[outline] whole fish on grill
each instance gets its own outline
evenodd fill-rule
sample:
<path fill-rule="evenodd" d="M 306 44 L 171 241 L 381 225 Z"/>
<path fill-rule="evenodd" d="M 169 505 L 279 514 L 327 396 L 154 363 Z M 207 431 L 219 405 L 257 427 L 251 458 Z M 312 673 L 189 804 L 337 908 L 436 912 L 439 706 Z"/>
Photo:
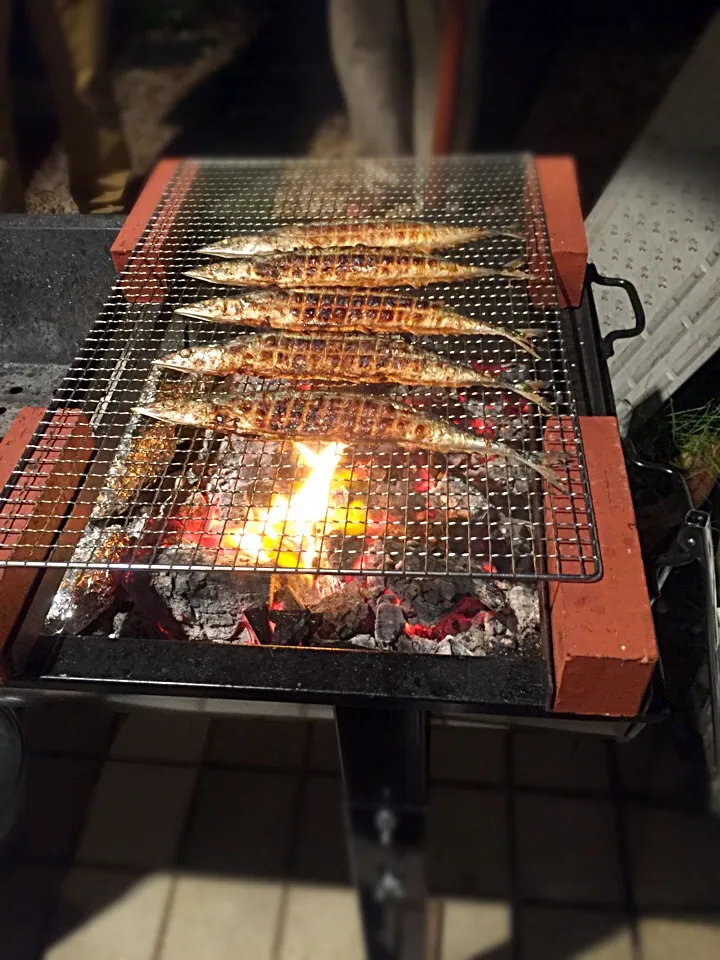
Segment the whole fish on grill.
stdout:
<path fill-rule="evenodd" d="M 236 258 L 270 253 L 331 247 L 338 248 L 360 245 L 369 247 L 409 249 L 425 252 L 454 247 L 492 237 L 505 237 L 523 239 L 516 231 L 472 226 L 389 220 L 390 221 L 293 224 L 260 233 L 248 233 L 222 239 L 201 247 L 197 253 L 224 258 Z"/>
<path fill-rule="evenodd" d="M 71 568 L 65 573 L 52 601 L 45 623 L 45 630 L 49 633 L 77 633 L 87 628 L 112 604 L 116 593 L 116 575 L 112 570 L 91 568 L 85 569 Z M 82 543 L 77 548 L 73 560 L 81 562 L 106 563 L 121 562 L 137 540 L 137 529 L 126 530 L 122 527 L 115 525 L 104 528 L 89 528 Z"/>
<path fill-rule="evenodd" d="M 487 335 L 505 338 L 536 358 L 541 359 L 531 342 L 527 331 L 510 330 L 500 325 L 467 317 L 453 311 L 440 301 L 379 291 L 354 290 L 346 288 L 310 289 L 301 290 L 269 288 L 248 291 L 239 296 L 229 298 L 215 297 L 177 308 L 176 314 L 223 324 L 240 324 L 253 327 L 266 325 L 272 328 L 300 332 L 318 332 L 324 335 L 354 331 L 369 333 L 406 333 L 420 336 L 445 335 Z"/>
<path fill-rule="evenodd" d="M 482 277 L 503 277 L 511 279 L 528 280 L 529 275 L 515 267 L 514 263 L 505 268 L 495 268 L 454 261 L 411 251 L 386 250 L 357 246 L 350 248 L 334 248 L 271 254 L 254 258 L 221 261 L 187 270 L 184 276 L 213 283 L 234 286 L 275 286 L 288 287 L 309 286 L 313 287 L 340 286 L 362 287 L 405 286 L 418 287 L 427 284 L 467 280 Z"/>
<path fill-rule="evenodd" d="M 229 341 L 187 348 L 154 361 L 158 366 L 194 374 L 225 376 L 237 373 L 260 377 L 354 383 L 398 383 L 407 385 L 455 388 L 476 385 L 514 393 L 550 412 L 550 407 L 529 383 L 514 383 L 493 374 L 479 372 L 471 367 L 451 361 L 397 337 L 386 338 L 355 334 L 329 339 L 311 338 L 289 333 L 261 332 L 242 336 Z"/>
<path fill-rule="evenodd" d="M 171 461 L 176 449 L 176 440 L 175 431 L 171 425 L 158 423 L 144 429 L 130 440 L 128 451 L 124 456 L 117 455 L 111 467 L 93 508 L 93 516 L 110 516 L 122 512 L 146 483 L 157 479 Z"/>
<path fill-rule="evenodd" d="M 115 451 L 114 457 L 92 510 L 92 517 L 116 516 L 125 511 L 142 489 L 157 482 L 171 462 L 176 453 L 177 441 L 175 433 L 169 425 L 157 424 L 140 430 L 132 429 L 120 441 Z M 171 378 L 163 375 L 149 396 L 155 399 L 178 399 L 188 395 L 197 396 L 205 387 L 202 381 L 198 383 L 188 378 Z M 152 384 L 148 382 L 145 390 L 151 390 Z"/>
<path fill-rule="evenodd" d="M 538 473 L 555 486 L 562 487 L 559 478 L 550 465 L 558 458 L 533 452 L 520 452 L 462 429 L 448 422 L 429 418 L 384 397 L 348 392 L 277 391 L 254 393 L 232 398 L 220 397 L 163 401 L 134 409 L 141 415 L 178 425 L 276 440 L 289 439 L 304 442 L 313 441 L 391 445 L 446 453 L 459 452 L 490 455 L 521 463 Z"/>

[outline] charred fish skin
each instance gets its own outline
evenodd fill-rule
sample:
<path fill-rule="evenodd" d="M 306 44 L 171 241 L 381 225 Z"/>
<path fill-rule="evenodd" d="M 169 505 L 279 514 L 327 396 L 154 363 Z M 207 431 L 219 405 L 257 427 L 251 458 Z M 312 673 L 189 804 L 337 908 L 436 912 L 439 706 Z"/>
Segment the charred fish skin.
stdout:
<path fill-rule="evenodd" d="M 116 468 L 113 464 L 99 493 L 93 509 L 93 516 L 112 516 L 122 512 L 146 483 L 156 480 L 175 454 L 176 446 L 175 432 L 171 425 L 158 423 L 146 428 L 132 439 L 128 452 Z"/>
<path fill-rule="evenodd" d="M 473 369 L 455 364 L 399 338 L 384 338 L 351 333 L 341 338 L 310 338 L 290 333 L 255 333 L 222 343 L 185 349 L 154 362 L 159 366 L 195 374 L 224 376 L 237 373 L 274 378 L 362 383 L 401 383 L 411 385 L 446 386 L 466 386 L 475 382 L 477 375 Z"/>
<path fill-rule="evenodd" d="M 371 333 L 401 333 L 422 336 L 454 335 L 459 336 L 495 336 L 506 339 L 539 360 L 539 355 L 526 332 L 510 330 L 500 325 L 473 319 L 453 311 L 442 302 L 409 295 L 405 296 L 379 291 L 354 290 L 350 288 L 288 289 L 269 288 L 251 291 L 237 297 L 214 297 L 175 309 L 176 314 L 215 323 L 251 326 L 268 326 L 274 329 L 301 332 L 317 331 L 324 334 L 352 332 Z"/>
<path fill-rule="evenodd" d="M 138 414 L 184 426 L 260 437 L 272 440 L 282 440 L 368 443 L 434 451 L 441 453 L 460 453 L 494 455 L 521 462 L 561 489 L 560 480 L 549 465 L 551 461 L 540 454 L 523 454 L 501 444 L 494 443 L 447 422 L 429 418 L 382 397 L 356 393 L 289 391 L 276 391 L 231 398 L 162 401 L 134 409 Z"/>
<path fill-rule="evenodd" d="M 185 276 L 213 283 L 235 286 L 326 287 L 338 286 L 367 287 L 402 286 L 419 287 L 427 284 L 468 280 L 483 277 L 503 277 L 509 279 L 528 280 L 528 274 L 518 269 L 483 267 L 410 251 L 386 250 L 358 246 L 351 248 L 313 250 L 275 254 L 253 258 L 221 261 L 185 271 Z"/>
<path fill-rule="evenodd" d="M 69 568 L 63 577 L 49 609 L 44 629 L 49 633 L 79 633 L 95 621 L 113 602 L 116 592 L 115 574 L 111 569 L 93 568 L 87 569 Z M 93 542 L 83 559 L 96 563 L 121 563 L 137 539 L 121 527 L 111 526 L 95 531 Z"/>
<path fill-rule="evenodd" d="M 352 383 L 394 383 L 415 386 L 458 388 L 479 384 L 489 388 L 513 392 L 549 410 L 543 398 L 528 384 L 516 384 L 499 377 L 475 371 L 472 367 L 453 362 L 400 338 L 349 334 L 340 338 L 321 339 L 286 333 L 254 333 L 230 341 L 184 349 L 153 362 L 158 366 L 193 374 L 225 376 L 237 373 L 260 377 Z"/>
<path fill-rule="evenodd" d="M 200 248 L 198 254 L 230 259 L 275 253 L 331 247 L 336 248 L 359 246 L 392 249 L 410 249 L 423 252 L 450 248 L 492 237 L 523 239 L 516 231 L 469 226 L 462 226 L 414 221 L 391 221 L 317 223 L 289 225 L 261 233 L 249 233 L 221 239 Z"/>

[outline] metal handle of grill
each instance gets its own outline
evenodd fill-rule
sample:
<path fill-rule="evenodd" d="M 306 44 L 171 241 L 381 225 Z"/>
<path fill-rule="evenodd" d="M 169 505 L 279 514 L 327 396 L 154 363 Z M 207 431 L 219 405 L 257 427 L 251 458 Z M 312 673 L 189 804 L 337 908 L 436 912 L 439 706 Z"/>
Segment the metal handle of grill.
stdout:
<path fill-rule="evenodd" d="M 646 322 L 645 312 L 636 288 L 630 281 L 620 278 L 613 278 L 602 276 L 594 265 L 588 264 L 587 276 L 588 282 L 604 286 L 621 288 L 628 295 L 635 319 L 634 327 L 611 331 L 602 340 L 602 349 L 603 355 L 607 360 L 614 355 L 614 343 L 618 340 L 631 338 L 640 334 L 645 330 Z"/>

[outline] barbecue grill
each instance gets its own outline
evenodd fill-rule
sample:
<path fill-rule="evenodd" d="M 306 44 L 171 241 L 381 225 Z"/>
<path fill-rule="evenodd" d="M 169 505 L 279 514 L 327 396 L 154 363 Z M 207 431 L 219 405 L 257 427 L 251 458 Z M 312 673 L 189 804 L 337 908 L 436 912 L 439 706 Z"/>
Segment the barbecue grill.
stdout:
<path fill-rule="evenodd" d="M 511 155 L 414 161 L 166 161 L 159 165 L 112 249 L 119 280 L 46 413 L 18 437 L 0 501 L 0 561 L 5 602 L 0 631 L 7 691 L 94 690 L 100 692 L 321 702 L 336 707 L 355 863 L 370 957 L 421 957 L 418 916 L 425 907 L 421 865 L 427 724 L 430 712 L 468 711 L 508 722 L 589 722 L 618 735 L 642 715 L 657 654 L 642 563 L 605 361 L 615 338 L 642 330 L 642 310 L 629 283 L 600 277 L 588 266 L 573 165 L 568 159 Z M 427 294 L 462 312 L 533 334 L 541 359 L 535 362 L 504 338 L 427 338 L 426 347 L 484 369 L 539 382 L 553 412 L 547 417 L 503 391 L 393 390 L 391 396 L 472 431 L 484 427 L 517 450 L 559 453 L 562 491 L 499 461 L 350 446 L 338 464 L 341 488 L 317 522 L 312 561 L 298 549 L 239 550 L 252 519 L 295 489 L 302 468 L 294 444 L 229 438 L 198 430 L 179 431 L 164 460 L 139 461 L 141 475 L 118 511 L 111 508 L 117 480 L 147 425 L 132 410 L 167 389 L 185 389 L 183 379 L 154 369 L 152 360 L 184 346 L 207 343 L 232 334 L 172 312 L 215 291 L 183 276 L 199 247 L 222 236 L 295 222 L 383 217 L 484 225 L 516 233 L 458 249 L 454 258 L 499 267 L 518 259 L 527 265 L 529 281 L 499 276 L 461 284 L 435 285 Z M 623 285 L 635 311 L 635 325 L 601 340 L 592 299 L 592 283 Z M 236 377 L 230 388 L 241 393 L 278 389 L 277 381 Z M 85 595 L 104 599 L 76 630 L 78 600 Z M 345 519 L 330 524 L 331 509 Z"/>

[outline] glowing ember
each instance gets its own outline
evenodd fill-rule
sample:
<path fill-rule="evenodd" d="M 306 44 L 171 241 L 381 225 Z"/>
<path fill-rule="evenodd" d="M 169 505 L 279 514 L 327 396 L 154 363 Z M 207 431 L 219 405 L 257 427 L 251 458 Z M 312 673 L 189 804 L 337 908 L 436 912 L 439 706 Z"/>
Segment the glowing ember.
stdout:
<path fill-rule="evenodd" d="M 348 508 L 329 508 L 334 473 L 346 445 L 334 442 L 317 452 L 298 442 L 296 447 L 302 459 L 313 469 L 297 491 L 288 498 L 281 494 L 274 494 L 269 508 L 264 511 L 259 510 L 236 532 L 225 532 L 221 542 L 222 547 L 236 549 L 261 564 L 272 564 L 288 568 L 312 567 L 319 556 L 323 537 L 328 527 L 360 527 L 360 506 L 351 504 Z"/>

